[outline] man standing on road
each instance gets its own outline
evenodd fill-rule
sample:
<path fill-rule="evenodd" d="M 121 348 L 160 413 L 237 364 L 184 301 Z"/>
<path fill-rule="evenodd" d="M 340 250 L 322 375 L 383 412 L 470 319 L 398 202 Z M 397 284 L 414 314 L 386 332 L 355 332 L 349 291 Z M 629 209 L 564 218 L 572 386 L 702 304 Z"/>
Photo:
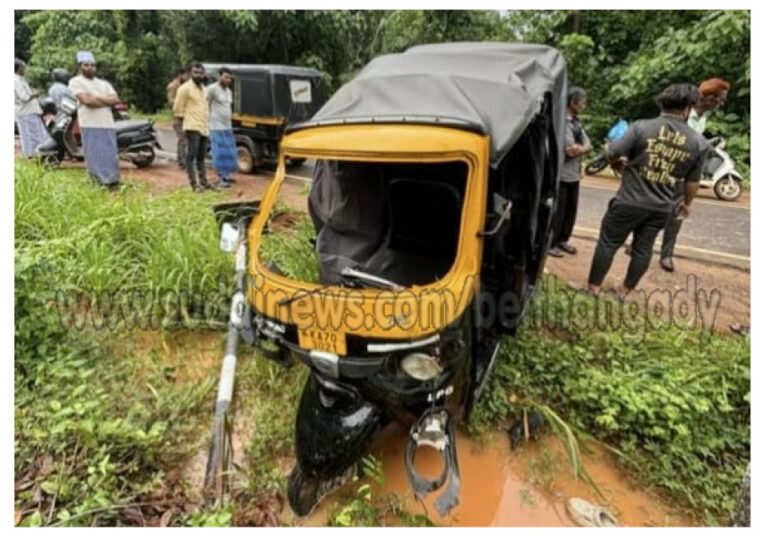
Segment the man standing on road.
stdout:
<path fill-rule="evenodd" d="M 112 106 L 119 102 L 119 98 L 110 82 L 95 77 L 96 69 L 96 62 L 92 52 L 82 51 L 77 53 L 78 75 L 69 80 L 69 88 L 78 101 L 78 119 L 81 132 L 87 171 L 94 178 L 102 184 L 109 186 L 118 184 L 120 180 L 117 141 Z"/>
<path fill-rule="evenodd" d="M 204 83 L 205 79 L 205 74 L 203 65 L 197 61 L 191 64 L 191 79 L 179 87 L 174 103 L 173 110 L 174 117 L 183 119 L 183 128 L 187 141 L 186 167 L 190 185 L 194 191 L 200 192 L 211 187 L 206 178 L 205 161 L 208 146 L 209 126 L 209 115 L 207 93 Z M 199 176 L 199 182 L 195 174 L 195 165 Z"/>
<path fill-rule="evenodd" d="M 208 99 L 210 111 L 210 129 L 211 147 L 214 167 L 219 177 L 216 187 L 226 188 L 230 187 L 233 181 L 230 177 L 233 172 L 237 170 L 237 155 L 232 125 L 232 73 L 228 68 L 222 67 L 219 71 L 219 80 L 207 87 Z"/>
<path fill-rule="evenodd" d="M 15 117 L 19 132 L 22 155 L 28 158 L 33 157 L 39 144 L 43 142 L 46 137 L 46 131 L 41 118 L 42 110 L 38 102 L 39 91 L 33 91 L 25 78 L 26 64 L 19 59 L 15 59 L 14 95 Z"/>
<path fill-rule="evenodd" d="M 174 116 L 173 125 L 173 129 L 176 135 L 177 141 L 177 163 L 180 168 L 185 168 L 186 164 L 187 146 L 186 137 L 183 130 L 183 119 Z M 176 70 L 174 78 L 170 81 L 166 87 L 167 100 L 170 111 L 173 111 L 174 103 L 179 87 L 188 80 L 187 72 L 182 67 Z"/>
<path fill-rule="evenodd" d="M 690 127 L 700 134 L 704 133 L 708 119 L 711 113 L 722 106 L 727 99 L 727 95 L 731 84 L 721 79 L 715 78 L 702 82 L 699 86 L 699 99 L 691 110 L 687 122 Z M 662 243 L 660 265 L 665 271 L 674 272 L 673 255 L 677 237 L 684 221 L 675 215 L 671 214 L 664 228 Z"/>
<path fill-rule="evenodd" d="M 577 250 L 574 246 L 568 243 L 574 228 L 578 206 L 579 184 L 581 177 L 581 157 L 592 149 L 591 142 L 579 119 L 578 115 L 586 109 L 587 103 L 587 93 L 582 88 L 572 87 L 568 92 L 567 121 L 565 135 L 565 159 L 561 172 L 558 200 L 554 221 L 552 246 L 548 255 L 555 257 L 563 257 L 563 251 L 569 254 L 575 254 Z"/>
<path fill-rule="evenodd" d="M 688 217 L 693 199 L 696 193 L 709 146 L 703 138 L 687 125 L 688 114 L 698 98 L 698 90 L 691 84 L 676 84 L 666 88 L 656 99 L 661 109 L 661 115 L 655 118 L 633 122 L 623 137 L 609 145 L 607 155 L 610 162 L 623 170 L 620 188 L 610 202 L 603 220 L 589 275 L 589 291 L 597 295 L 618 248 L 624 243 L 629 233 L 633 233 L 631 260 L 624 282 L 618 291 L 620 296 L 624 296 L 635 288 L 650 264 L 655 238 L 673 211 L 681 218 Z M 677 199 L 681 191 L 684 196 L 682 202 Z"/>

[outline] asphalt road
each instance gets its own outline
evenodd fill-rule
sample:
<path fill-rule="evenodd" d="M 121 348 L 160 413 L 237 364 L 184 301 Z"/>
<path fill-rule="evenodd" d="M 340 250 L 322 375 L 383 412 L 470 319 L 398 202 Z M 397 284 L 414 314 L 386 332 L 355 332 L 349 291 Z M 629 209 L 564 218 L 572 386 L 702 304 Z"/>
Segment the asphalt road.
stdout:
<path fill-rule="evenodd" d="M 743 195 L 741 201 L 730 203 L 718 200 L 710 189 L 701 189 L 696 201 L 690 218 L 686 220 L 680 233 L 676 250 L 677 254 L 745 267 L 750 266 L 750 208 L 749 199 Z M 618 180 L 611 178 L 587 177 L 581 183 L 577 221 L 575 235 L 596 238 L 599 230 L 600 222 L 610 200 L 618 186 Z M 175 153 L 176 139 L 172 130 L 158 128 L 158 138 L 165 151 Z M 309 161 L 300 167 L 290 168 L 287 174 L 289 178 L 306 181 L 311 178 L 313 163 Z M 657 248 L 661 240 L 660 236 L 657 241 Z"/>

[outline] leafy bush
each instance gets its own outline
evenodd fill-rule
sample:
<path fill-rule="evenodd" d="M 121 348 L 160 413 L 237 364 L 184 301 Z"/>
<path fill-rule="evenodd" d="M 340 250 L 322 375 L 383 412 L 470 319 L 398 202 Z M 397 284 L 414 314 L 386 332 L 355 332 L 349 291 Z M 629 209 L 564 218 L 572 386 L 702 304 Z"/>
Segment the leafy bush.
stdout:
<path fill-rule="evenodd" d="M 682 502 L 702 521 L 707 513 L 724 521 L 730 510 L 750 455 L 750 340 L 714 334 L 705 345 L 694 331 L 650 329 L 641 343 L 627 343 L 622 336 L 626 331 L 604 332 L 584 331 L 571 324 L 564 324 L 553 330 L 528 328 L 506 341 L 485 395 L 473 417 L 471 429 L 477 432 L 507 420 L 517 408 L 541 403 L 550 406 L 578 431 L 592 435 L 620 451 L 627 470 L 643 483 L 655 486 Z"/>

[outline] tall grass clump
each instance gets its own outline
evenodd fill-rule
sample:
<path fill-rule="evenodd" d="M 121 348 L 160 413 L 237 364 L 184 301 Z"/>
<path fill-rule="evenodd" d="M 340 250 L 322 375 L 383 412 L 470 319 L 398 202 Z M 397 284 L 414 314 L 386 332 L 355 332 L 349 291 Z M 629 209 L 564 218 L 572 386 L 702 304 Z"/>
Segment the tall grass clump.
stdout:
<path fill-rule="evenodd" d="M 27 162 L 18 162 L 15 168 L 15 247 L 17 253 L 39 256 L 52 270 L 58 292 L 83 294 L 89 306 L 103 308 L 118 299 L 125 305 L 127 301 L 142 308 L 143 313 L 155 310 L 173 300 L 175 310 L 186 320 L 191 313 L 200 313 L 201 302 L 220 306 L 228 291 L 232 267 L 230 258 L 218 249 L 218 229 L 211 209 L 212 197 L 182 191 L 156 196 L 150 195 L 146 186 L 129 182 L 115 193 L 97 187 L 78 170 L 47 171 Z"/>

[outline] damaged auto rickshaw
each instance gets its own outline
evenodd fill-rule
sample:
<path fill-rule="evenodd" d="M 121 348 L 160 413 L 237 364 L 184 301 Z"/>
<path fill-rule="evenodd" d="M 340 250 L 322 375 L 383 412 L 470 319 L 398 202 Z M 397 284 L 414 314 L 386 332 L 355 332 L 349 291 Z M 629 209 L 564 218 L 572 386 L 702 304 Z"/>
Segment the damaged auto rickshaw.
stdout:
<path fill-rule="evenodd" d="M 456 43 L 418 46 L 401 53 L 376 58 L 338 92 L 307 122 L 289 127 L 283 139 L 278 170 L 251 222 L 239 230 L 247 256 L 238 258 L 247 275 L 239 320 L 250 328 L 245 337 L 268 357 L 287 366 L 298 361 L 311 369 L 300 400 L 295 427 L 296 464 L 289 479 L 289 503 L 298 515 L 308 514 L 325 494 L 349 477 L 379 430 L 394 419 L 409 425 L 405 461 L 410 482 L 419 497 L 441 489 L 434 506 L 444 516 L 459 500 L 459 462 L 456 455 L 456 423 L 471 412 L 493 367 L 502 335 L 514 333 L 525 312 L 547 257 L 562 157 L 565 118 L 566 66 L 557 50 L 541 45 L 490 43 Z M 288 157 L 316 161 L 307 203 L 314 233 L 304 242 L 317 259 L 317 276 L 311 280 L 295 278 L 261 255 L 260 248 L 272 231 Z M 419 447 L 436 448 L 445 465 L 436 480 L 427 479 L 414 468 L 414 454 Z"/>

